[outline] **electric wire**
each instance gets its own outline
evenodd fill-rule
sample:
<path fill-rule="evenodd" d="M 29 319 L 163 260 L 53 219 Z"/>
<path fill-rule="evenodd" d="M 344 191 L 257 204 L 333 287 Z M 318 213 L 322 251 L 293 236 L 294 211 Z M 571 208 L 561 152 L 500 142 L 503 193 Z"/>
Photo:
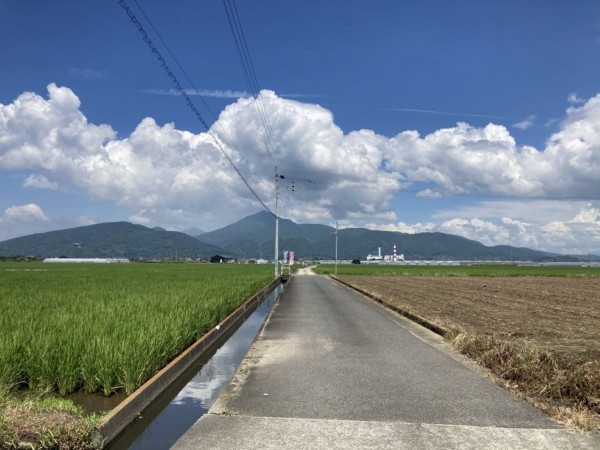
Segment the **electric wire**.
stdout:
<path fill-rule="evenodd" d="M 241 22 L 235 0 L 223 0 L 228 22 L 242 68 L 242 72 L 246 81 L 248 88 L 254 99 L 254 103 L 265 132 L 267 146 L 273 155 L 276 165 L 280 167 L 285 174 L 288 170 L 283 157 L 265 107 L 264 102 L 260 94 L 260 88 Z"/>
<path fill-rule="evenodd" d="M 229 24 L 234 40 L 239 59 L 242 66 L 242 71 L 246 80 L 247 85 L 255 100 L 254 104 L 256 108 L 266 133 L 267 140 L 273 154 L 276 159 L 278 164 L 286 171 L 285 164 L 277 145 L 272 128 L 270 125 L 264 104 L 260 95 L 260 89 L 254 68 L 241 23 L 235 2 L 231 0 L 223 0 Z"/>
<path fill-rule="evenodd" d="M 239 19 L 236 15 L 237 10 L 234 10 L 230 3 L 228 8 L 224 0 L 228 21 L 240 62 L 242 66 L 242 71 L 248 88 L 252 95 L 257 113 L 265 131 L 266 144 L 273 155 L 276 164 L 286 172 L 287 170 L 285 163 L 278 148 L 271 125 L 266 112 L 266 108 L 260 94 L 260 90 L 247 45 Z"/>
<path fill-rule="evenodd" d="M 239 33 L 247 58 L 251 75 L 254 82 L 256 99 L 258 108 L 262 113 L 263 122 L 273 149 L 281 161 L 283 170 L 287 172 L 288 170 L 287 166 L 283 157 L 277 141 L 262 98 L 260 95 L 260 88 L 256 74 L 243 29 L 241 21 L 239 17 L 235 0 L 229 0 L 233 5 L 234 16 L 238 25 Z"/>
<path fill-rule="evenodd" d="M 212 118 L 215 124 L 227 139 L 228 144 L 237 151 L 238 155 L 246 162 L 246 166 L 255 178 L 259 178 L 253 170 L 252 165 L 244 155 L 236 144 L 234 140 L 229 133 L 221 123 L 204 98 L 196 87 L 179 61 L 150 19 L 142 7 L 137 0 L 133 0 L 135 4 L 142 14 L 152 29 L 187 81 L 196 95 L 200 100 Z"/>
<path fill-rule="evenodd" d="M 148 46 L 157 59 L 171 81 L 176 90 L 184 99 L 189 108 L 191 109 L 197 119 L 204 127 L 207 133 L 211 138 L 221 153 L 226 159 L 241 179 L 252 194 L 268 213 L 275 215 L 263 201 L 249 183 L 225 150 L 219 138 L 212 131 L 207 123 L 198 110 L 185 90 L 181 85 L 174 73 L 170 69 L 165 59 L 149 37 L 143 26 L 134 14 L 125 0 L 118 0 L 118 4 L 122 7 L 140 34 L 143 40 Z"/>
<path fill-rule="evenodd" d="M 285 173 L 287 177 L 285 189 L 293 190 L 293 181 L 290 180 L 288 169 L 278 144 L 264 103 L 263 98 L 260 94 L 260 89 L 258 81 L 239 14 L 235 0 L 223 0 L 223 2 L 228 22 L 240 63 L 242 67 L 242 73 L 244 77 L 248 88 L 252 95 L 257 113 L 265 131 L 265 143 L 267 147 L 271 152 L 276 166 L 276 178 L 280 173 Z M 278 197 L 281 207 L 280 211 L 288 211 L 287 204 L 284 196 Z M 277 168 L 281 169 L 279 172 Z M 279 212 L 276 213 L 281 216 Z"/>

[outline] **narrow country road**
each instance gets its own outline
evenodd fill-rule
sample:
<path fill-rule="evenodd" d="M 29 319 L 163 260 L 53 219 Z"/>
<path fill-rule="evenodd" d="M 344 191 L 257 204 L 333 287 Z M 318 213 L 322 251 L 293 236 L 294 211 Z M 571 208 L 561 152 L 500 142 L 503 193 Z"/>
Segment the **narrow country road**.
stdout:
<path fill-rule="evenodd" d="M 208 415 L 199 420 L 175 445 L 175 449 L 218 448 L 409 448 L 413 449 L 452 448 L 599 448 L 599 439 L 564 430 L 553 423 L 544 415 L 497 386 L 477 369 L 450 350 L 440 337 L 401 317 L 328 278 L 301 273 L 292 277 L 261 334 L 252 347 L 229 387 Z"/>

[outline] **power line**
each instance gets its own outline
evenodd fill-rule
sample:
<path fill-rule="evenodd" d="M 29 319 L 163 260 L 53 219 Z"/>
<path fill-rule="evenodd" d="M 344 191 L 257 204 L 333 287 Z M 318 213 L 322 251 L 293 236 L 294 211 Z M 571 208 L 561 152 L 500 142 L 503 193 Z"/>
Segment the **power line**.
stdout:
<path fill-rule="evenodd" d="M 266 143 L 272 153 L 276 163 L 284 172 L 288 171 L 276 138 L 263 101 L 260 95 L 260 89 L 256 74 L 239 15 L 236 5 L 235 0 L 223 0 L 228 22 L 242 67 L 242 71 L 248 87 L 254 99 L 254 103 L 261 121 L 265 130 Z"/>
<path fill-rule="evenodd" d="M 256 74 L 243 29 L 237 8 L 234 0 L 222 0 L 225 7 L 229 25 L 232 33 L 244 75 L 249 89 L 255 99 L 255 103 L 268 138 L 273 149 L 276 153 L 277 149 L 276 143 L 262 100 L 259 96 L 260 89 Z M 276 154 L 274 156 L 281 156 Z"/>
<path fill-rule="evenodd" d="M 265 144 L 272 154 L 275 162 L 275 166 L 281 169 L 281 173 L 285 173 L 289 177 L 289 172 L 276 138 L 262 97 L 260 94 L 260 89 L 258 81 L 239 14 L 235 0 L 223 0 L 223 3 L 231 32 L 242 69 L 242 73 L 245 79 L 247 87 L 254 99 L 254 104 L 261 122 L 265 131 Z M 285 200 L 281 197 L 280 201 L 283 210 L 286 211 L 287 207 Z"/>
<path fill-rule="evenodd" d="M 131 10 L 125 0 L 118 0 L 118 4 L 123 8 L 130 19 L 141 35 L 144 42 L 146 42 L 152 52 L 156 57 L 170 79 L 175 88 L 184 99 L 198 120 L 204 127 L 207 133 L 213 140 L 219 150 L 239 176 L 249 190 L 263 207 L 267 211 L 274 216 L 275 215 L 267 206 L 251 186 L 231 158 L 226 152 L 218 137 L 212 132 L 208 124 L 204 119 L 186 92 L 181 85 L 173 72 L 172 72 L 163 56 L 153 43 L 142 25 Z"/>
<path fill-rule="evenodd" d="M 252 169 L 252 165 L 243 154 L 236 144 L 234 140 L 225 128 L 222 126 L 217 117 L 190 78 L 187 73 L 171 50 L 168 45 L 154 25 L 137 0 L 133 0 L 140 11 L 171 57 L 195 93 L 200 99 L 205 108 L 213 119 L 215 125 L 222 131 L 230 146 L 234 148 L 240 156 L 242 158 L 246 161 L 247 168 L 256 176 Z"/>

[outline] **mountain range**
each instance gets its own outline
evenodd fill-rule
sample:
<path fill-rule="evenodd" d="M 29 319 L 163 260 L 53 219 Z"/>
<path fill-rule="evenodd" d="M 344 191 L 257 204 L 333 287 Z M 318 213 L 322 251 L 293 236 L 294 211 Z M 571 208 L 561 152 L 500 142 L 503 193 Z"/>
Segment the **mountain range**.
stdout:
<path fill-rule="evenodd" d="M 29 235 L 0 242 L 0 256 L 10 257 L 21 256 L 56 257 L 91 258 L 91 257 L 108 258 L 122 257 L 133 259 L 145 259 L 208 258 L 213 255 L 227 252 L 222 249 L 200 241 L 184 233 L 165 230 L 161 228 L 151 228 L 126 222 L 111 222 Z"/>
<path fill-rule="evenodd" d="M 436 232 L 412 234 L 373 230 L 362 228 L 347 228 L 338 230 L 338 259 L 363 259 L 369 254 L 377 254 L 380 247 L 383 254 L 391 255 L 394 243 L 398 254 L 404 254 L 406 260 L 520 260 L 543 261 L 555 260 L 566 261 L 579 261 L 580 258 L 539 251 L 527 248 L 520 248 L 503 245 L 497 246 L 486 246 L 476 241 L 453 235 Z M 259 257 L 272 259 L 274 254 L 274 244 L 275 222 L 273 216 L 264 210 L 223 228 L 196 236 L 201 241 L 227 249 L 236 257 Z M 279 251 L 294 250 L 297 258 L 312 259 L 333 259 L 335 254 L 335 229 L 329 226 L 314 224 L 298 224 L 286 219 L 279 219 Z"/>
<path fill-rule="evenodd" d="M 273 259 L 274 249 L 275 219 L 270 213 L 263 211 L 247 217 L 220 229 L 192 237 L 187 234 L 123 222 L 104 223 L 25 236 L 0 242 L 0 257 L 26 256 L 49 257 L 122 257 L 134 259 L 208 258 L 218 255 L 240 258 L 256 258 Z M 505 260 L 556 261 L 587 261 L 589 257 L 570 256 L 502 245 L 498 246 L 486 246 L 476 241 L 453 235 L 436 232 L 411 234 L 356 228 L 338 229 L 338 259 L 363 259 L 369 254 L 377 254 L 380 247 L 383 254 L 392 254 L 393 245 L 397 245 L 397 254 L 404 254 L 406 260 Z M 298 259 L 333 259 L 335 254 L 335 228 L 317 224 L 298 224 L 288 219 L 279 219 L 279 240 L 280 258 L 284 250 L 294 251 Z"/>

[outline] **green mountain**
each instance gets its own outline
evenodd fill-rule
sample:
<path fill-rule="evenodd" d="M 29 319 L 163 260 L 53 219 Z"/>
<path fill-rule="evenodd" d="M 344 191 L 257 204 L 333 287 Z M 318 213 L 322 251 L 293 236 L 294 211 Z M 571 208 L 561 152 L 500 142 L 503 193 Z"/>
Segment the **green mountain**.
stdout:
<path fill-rule="evenodd" d="M 79 257 L 116 257 L 152 259 L 193 258 L 208 258 L 218 253 L 230 253 L 220 248 L 200 241 L 184 233 L 169 231 L 159 228 L 150 229 L 141 225 L 137 225 L 126 222 L 115 222 L 99 224 L 37 234 L 16 238 L 0 242 L 0 256 Z"/>
<path fill-rule="evenodd" d="M 230 250 L 232 257 L 245 257 L 273 259 L 274 251 L 275 219 L 270 213 L 263 211 L 256 214 L 249 216 L 223 228 L 196 236 L 199 240 Z M 298 256 L 320 258 L 327 254 L 321 247 L 325 241 L 331 247 L 333 242 L 335 230 L 328 226 L 316 224 L 297 224 L 290 220 L 279 219 L 279 242 L 280 254 L 285 250 L 294 250 Z"/>
<path fill-rule="evenodd" d="M 164 230 L 158 227 L 150 228 L 125 222 L 106 223 L 30 235 L 0 242 L 0 257 L 28 256 L 49 257 L 121 257 L 137 259 L 209 258 L 217 254 L 225 257 L 273 259 L 275 222 L 274 217 L 266 212 L 260 212 L 218 230 L 202 234 L 195 238 L 183 233 Z M 379 246 L 383 255 L 392 253 L 392 248 L 396 243 L 398 254 L 404 254 L 407 260 L 505 260 L 558 261 L 588 261 L 588 257 L 568 256 L 509 246 L 485 246 L 479 242 L 443 233 L 430 233 L 410 234 L 372 230 L 361 228 L 351 228 L 338 230 L 338 259 L 363 259 L 369 254 L 377 254 Z M 280 219 L 280 258 L 284 250 L 294 250 L 297 258 L 310 259 L 333 259 L 335 254 L 335 229 L 324 225 L 312 224 L 298 224 L 286 219 Z M 592 260 L 599 261 L 595 255 Z"/>
<path fill-rule="evenodd" d="M 571 257 L 524 248 L 505 246 L 486 246 L 476 241 L 453 235 L 436 232 L 413 234 L 372 230 L 361 228 L 351 228 L 338 230 L 338 259 L 364 259 L 369 254 L 377 254 L 379 246 L 383 254 L 392 254 L 393 245 L 396 244 L 398 254 L 404 254 L 407 260 L 470 260 L 487 260 L 578 261 L 578 257 Z M 263 211 L 245 218 L 221 229 L 199 235 L 197 238 L 207 243 L 229 249 L 233 256 L 272 259 L 274 255 L 274 239 L 275 221 L 273 216 L 267 212 Z M 335 254 L 335 229 L 324 225 L 306 224 L 297 224 L 287 219 L 279 219 L 280 238 L 279 247 L 281 255 L 284 250 L 294 250 L 297 258 L 313 259 L 333 259 Z"/>

